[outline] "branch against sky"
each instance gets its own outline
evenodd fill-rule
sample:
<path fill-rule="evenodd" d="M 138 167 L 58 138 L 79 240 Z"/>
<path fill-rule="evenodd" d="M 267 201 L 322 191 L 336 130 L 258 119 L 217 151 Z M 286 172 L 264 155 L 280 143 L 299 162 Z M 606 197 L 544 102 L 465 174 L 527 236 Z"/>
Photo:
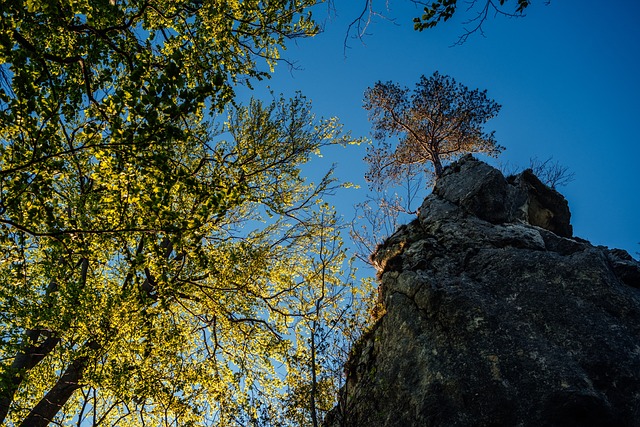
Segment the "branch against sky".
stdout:
<path fill-rule="evenodd" d="M 413 0 L 362 0 L 362 12 L 352 20 L 348 28 L 346 38 L 350 37 L 361 38 L 366 35 L 374 17 L 379 17 L 395 21 L 397 17 L 392 17 L 390 11 L 392 5 L 401 1 L 410 2 L 423 10 L 422 15 L 413 18 L 413 26 L 416 31 L 421 31 L 432 28 L 443 22 L 447 21 L 456 15 L 461 15 L 465 17 L 463 23 L 463 32 L 455 44 L 459 45 L 465 43 L 471 35 L 478 33 L 484 35 L 483 26 L 489 18 L 497 16 L 514 17 L 521 17 L 525 16 L 526 9 L 531 6 L 531 0 L 471 0 L 463 2 L 462 13 L 458 9 L 459 5 L 457 0 L 437 0 L 433 1 Z M 546 5 L 550 4 L 550 0 L 540 1 Z"/>
<path fill-rule="evenodd" d="M 479 33 L 484 35 L 483 26 L 488 18 L 492 16 L 520 17 L 524 16 L 526 10 L 531 4 L 531 0 L 483 0 L 481 1 L 475 0 L 465 1 L 463 6 L 465 15 L 471 15 L 463 23 L 464 31 L 458 40 L 456 44 L 463 44 L 469 37 L 475 33 Z M 458 11 L 458 0 L 437 0 L 432 2 L 417 0 L 411 0 L 414 4 L 423 6 L 423 14 L 413 19 L 415 30 L 420 31 L 434 27 L 440 23 L 445 22 L 452 18 Z M 514 7 L 508 9 L 504 7 L 505 3 L 508 3 Z M 547 5 L 551 1 L 545 1 Z"/>
<path fill-rule="evenodd" d="M 554 189 L 565 186 L 574 181 L 575 177 L 575 173 L 570 170 L 569 167 L 563 165 L 558 161 L 553 161 L 553 157 L 549 157 L 545 160 L 541 160 L 535 157 L 529 159 L 529 164 L 527 168 L 531 170 L 544 184 Z M 520 174 L 525 168 L 507 163 L 500 166 L 500 168 L 504 176 Z"/>

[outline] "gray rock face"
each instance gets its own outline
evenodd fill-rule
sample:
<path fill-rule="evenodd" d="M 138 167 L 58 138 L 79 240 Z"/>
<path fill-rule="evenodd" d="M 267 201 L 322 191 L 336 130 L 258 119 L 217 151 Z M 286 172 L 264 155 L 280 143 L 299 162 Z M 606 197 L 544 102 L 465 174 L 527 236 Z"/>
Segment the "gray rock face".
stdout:
<path fill-rule="evenodd" d="M 528 171 L 506 180 L 499 171 L 468 156 L 448 168 L 422 206 L 418 218 L 392 235 L 372 257 L 380 272 L 380 295 L 385 313 L 352 350 L 342 402 L 326 417 L 326 427 L 499 426 L 640 426 L 640 264 L 624 251 L 592 246 L 586 241 L 572 237 L 569 209 L 562 195 L 546 187 Z"/>

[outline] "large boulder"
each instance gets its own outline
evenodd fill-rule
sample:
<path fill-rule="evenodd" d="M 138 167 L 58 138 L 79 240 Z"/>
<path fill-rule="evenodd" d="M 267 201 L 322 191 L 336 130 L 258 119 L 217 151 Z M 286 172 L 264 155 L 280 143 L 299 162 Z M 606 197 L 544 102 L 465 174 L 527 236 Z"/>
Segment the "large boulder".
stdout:
<path fill-rule="evenodd" d="M 530 171 L 506 179 L 495 169 L 469 156 L 450 166 L 437 183 L 432 194 L 423 202 L 417 219 L 402 227 L 381 246 L 372 258 L 379 270 L 382 316 L 353 349 L 346 368 L 347 379 L 340 404 L 326 417 L 325 427 L 500 426 L 640 426 L 640 264 L 624 251 L 595 247 L 581 239 L 573 238 L 568 205 L 560 194 L 542 184 Z"/>

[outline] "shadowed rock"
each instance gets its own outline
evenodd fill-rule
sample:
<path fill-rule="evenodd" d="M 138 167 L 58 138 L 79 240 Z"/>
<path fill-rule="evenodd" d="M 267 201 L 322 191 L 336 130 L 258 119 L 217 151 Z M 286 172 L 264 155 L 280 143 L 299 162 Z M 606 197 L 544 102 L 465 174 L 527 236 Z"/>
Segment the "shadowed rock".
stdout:
<path fill-rule="evenodd" d="M 640 264 L 624 251 L 595 247 L 581 239 L 573 238 L 567 201 L 557 192 L 543 185 L 530 171 L 506 179 L 493 167 L 467 156 L 447 169 L 421 207 L 418 218 L 392 235 L 371 257 L 379 268 L 380 296 L 385 312 L 354 348 L 346 366 L 347 380 L 340 405 L 327 416 L 325 427 L 500 426 L 640 426 Z"/>

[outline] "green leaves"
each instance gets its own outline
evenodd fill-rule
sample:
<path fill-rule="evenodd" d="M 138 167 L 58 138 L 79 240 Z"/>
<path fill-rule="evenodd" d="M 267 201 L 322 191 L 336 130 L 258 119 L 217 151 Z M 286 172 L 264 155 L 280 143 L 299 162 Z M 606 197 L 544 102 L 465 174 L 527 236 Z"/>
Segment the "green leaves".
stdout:
<path fill-rule="evenodd" d="M 4 143 L 2 197 L 6 207 L 0 237 L 7 249 L 0 265 L 0 306 L 9 316 L 2 319 L 2 333 L 11 338 L 0 345 L 6 375 L 24 332 L 35 328 L 49 330 L 61 340 L 15 389 L 4 390 L 22 410 L 10 410 L 7 422 L 19 423 L 45 392 L 55 387 L 60 373 L 78 358 L 89 358 L 82 371 L 83 389 L 71 396 L 56 420 L 91 417 L 81 409 L 88 406 L 106 420 L 125 419 L 131 425 L 158 423 L 167 413 L 181 425 L 201 422 L 204 417 L 218 417 L 218 425 L 232 425 L 238 417 L 276 419 L 284 404 L 276 398 L 287 378 L 292 348 L 292 326 L 308 316 L 320 315 L 310 303 L 321 294 L 332 295 L 322 313 L 328 319 L 343 308 L 340 302 L 345 288 L 340 282 L 344 260 L 334 218 L 320 198 L 336 184 L 329 175 L 316 185 L 303 181 L 299 167 L 325 146 L 351 142 L 335 120 L 315 120 L 305 99 L 301 95 L 289 101 L 279 98 L 268 104 L 253 100 L 248 106 L 230 109 L 226 123 L 218 134 L 192 116 L 186 128 L 175 130 L 179 138 L 161 139 L 139 121 L 136 130 L 119 118 L 112 120 L 120 131 L 109 144 L 91 136 L 92 126 L 84 124 L 75 134 L 59 135 L 72 148 L 59 155 L 38 158 L 39 146 Z M 325 279 L 319 280 L 317 258 L 322 261 Z M 255 413 L 257 393 L 264 408 Z M 133 406 L 142 418 L 126 415 Z M 304 352 L 304 341 L 294 351 Z M 294 364 L 289 369 L 305 368 Z"/>
<path fill-rule="evenodd" d="M 343 309 L 340 279 L 345 258 L 336 252 L 329 256 L 321 247 L 340 247 L 335 218 L 322 201 L 322 195 L 338 185 L 329 172 L 317 183 L 305 182 L 300 167 L 327 145 L 354 143 L 335 119 L 317 120 L 303 96 L 239 106 L 232 103 L 235 86 L 268 77 L 287 39 L 315 34 L 317 29 L 307 10 L 312 0 L 252 1 L 218 0 L 97 0 L 32 1 L 0 0 L 0 222 L 0 398 L 0 419 L 9 426 L 51 412 L 56 423 L 99 423 L 111 425 L 239 425 L 244 420 L 279 421 L 284 403 L 279 397 L 296 369 L 309 367 L 293 363 L 292 353 L 304 353 L 304 341 L 297 342 L 296 327 L 302 319 L 324 322 Z M 75 391 L 56 404 L 50 397 L 66 387 Z M 206 112 L 228 116 L 224 124 L 206 118 Z M 321 294 L 332 295 L 322 307 L 311 304 Z M 317 259 L 322 259 L 324 279 L 319 281 Z M 326 372 L 327 365 L 319 362 L 313 372 Z"/>
<path fill-rule="evenodd" d="M 420 17 L 413 18 L 414 25 L 414 29 L 418 31 L 422 31 L 425 29 L 434 27 L 441 21 L 445 22 L 451 18 L 455 12 L 457 7 L 457 0 L 437 0 L 430 5 L 424 7 L 424 14 Z"/>
<path fill-rule="evenodd" d="M 220 112 L 233 97 L 233 84 L 268 75 L 259 69 L 259 60 L 273 67 L 286 37 L 306 36 L 315 33 L 315 25 L 302 11 L 313 3 L 306 0 L 252 5 L 246 2 L 209 1 L 111 2 L 68 1 L 61 5 L 50 1 L 28 2 L 25 9 L 20 2 L 4 0 L 2 4 L 3 17 L 0 35 L 4 60 L 2 92 L 5 102 L 0 118 L 3 129 L 15 129 L 3 137 L 12 140 L 19 132 L 34 135 L 45 126 L 53 127 L 47 136 L 52 138 L 57 127 L 83 123 L 100 124 L 103 139 L 120 133 L 122 123 L 138 123 L 144 119 L 159 135 L 173 130 L 176 122 L 190 115 L 200 116 L 207 102 Z M 46 139 L 43 134 L 37 144 Z"/>

